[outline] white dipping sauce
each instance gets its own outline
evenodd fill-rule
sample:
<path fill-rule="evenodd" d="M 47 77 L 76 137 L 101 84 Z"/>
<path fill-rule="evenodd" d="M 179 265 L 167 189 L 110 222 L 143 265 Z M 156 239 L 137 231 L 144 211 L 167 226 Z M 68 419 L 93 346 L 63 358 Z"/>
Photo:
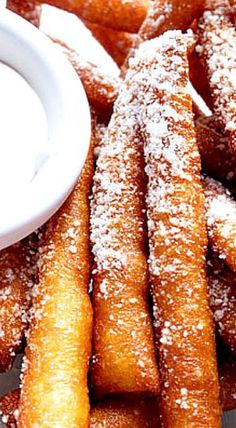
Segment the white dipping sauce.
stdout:
<path fill-rule="evenodd" d="M 48 136 L 47 118 L 42 104 L 38 96 L 32 88 L 21 75 L 0 61 L 0 197 L 8 198 L 13 197 L 13 193 L 30 183 L 37 171 L 37 167 L 39 160 L 43 155 L 47 146 Z"/>

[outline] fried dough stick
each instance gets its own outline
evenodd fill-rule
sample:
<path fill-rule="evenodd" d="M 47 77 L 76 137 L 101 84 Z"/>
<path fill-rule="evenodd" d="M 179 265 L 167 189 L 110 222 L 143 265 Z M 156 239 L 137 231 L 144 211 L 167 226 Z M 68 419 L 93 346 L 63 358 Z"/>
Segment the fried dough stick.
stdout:
<path fill-rule="evenodd" d="M 115 428 L 157 428 L 161 426 L 157 409 L 158 409 L 158 404 L 156 399 L 149 398 L 147 399 L 141 399 L 138 397 L 135 399 L 129 399 L 125 397 L 120 397 L 118 398 L 109 398 L 100 403 L 95 403 L 91 411 L 90 428 L 110 427 Z"/>
<path fill-rule="evenodd" d="M 7 0 L 7 5 L 6 3 L 7 8 L 11 10 L 21 16 L 25 19 L 30 22 L 37 27 L 39 27 L 40 23 L 41 11 L 41 6 L 34 1 L 28 0 Z"/>
<path fill-rule="evenodd" d="M 91 372 L 92 385 L 98 397 L 110 393 L 145 393 L 156 394 L 159 389 L 159 382 L 155 354 L 153 331 L 148 302 L 149 292 L 149 282 L 146 251 L 145 206 L 144 194 L 145 186 L 145 179 L 142 146 L 138 131 L 134 97 L 132 91 L 132 74 L 127 77 L 121 87 L 108 128 L 103 141 L 100 146 L 94 180 L 92 205 L 91 210 L 91 237 L 95 262 L 93 280 L 94 336 L 93 345 L 94 356 Z"/>
<path fill-rule="evenodd" d="M 204 213 L 204 199 L 200 178 L 200 161 L 194 129 L 191 100 L 188 90 L 188 68 L 187 53 L 188 37 L 179 31 L 171 31 L 158 38 L 142 44 L 133 63 L 141 70 L 136 78 L 139 83 L 139 97 L 143 102 L 141 118 L 141 129 L 144 139 L 144 148 L 148 180 L 147 199 L 150 258 L 150 270 L 153 293 L 159 356 L 159 366 L 162 385 L 161 394 L 160 410 L 163 427 L 174 428 L 190 427 L 195 428 L 220 427 L 220 413 L 218 380 L 213 322 L 213 318 L 209 306 L 207 292 L 207 280 L 205 272 L 205 255 L 207 240 Z"/>
<path fill-rule="evenodd" d="M 29 291 L 32 284 L 32 278 L 29 263 L 27 259 L 28 255 L 26 245 L 21 242 L 13 245 L 5 249 L 0 252 L 0 371 L 2 372 L 9 369 L 17 352 L 20 348 L 27 323 L 27 314 L 30 304 L 30 295 Z"/>
<path fill-rule="evenodd" d="M 134 42 L 135 35 L 130 33 L 125 32 L 121 32 L 102 26 L 98 24 L 90 23 L 89 21 L 85 21 L 86 27 L 91 31 L 93 35 L 104 48 L 117 64 L 120 68 L 122 66 Z"/>
<path fill-rule="evenodd" d="M 197 49 L 207 71 L 214 108 L 214 112 L 222 131 L 229 140 L 229 145 L 232 154 L 236 157 L 236 81 L 235 77 L 236 73 L 236 64 L 235 60 L 236 44 L 236 34 L 232 16 L 232 11 L 227 0 L 208 0 L 207 3 L 208 10 L 206 10 L 199 22 L 199 42 Z"/>
<path fill-rule="evenodd" d="M 144 20 L 134 41 L 133 46 L 124 62 L 122 69 L 122 73 L 124 76 L 128 66 L 129 58 L 134 56 L 136 50 L 142 41 L 149 40 L 164 33 L 165 31 L 175 29 L 187 30 L 190 26 L 193 20 L 201 16 L 204 10 L 205 0 L 169 0 L 168 2 L 165 0 L 150 0 L 147 14 L 145 20 Z"/>
<path fill-rule="evenodd" d="M 148 5 L 148 0 L 130 0 L 126 1 L 120 0 L 97 0 L 46 0 L 46 3 L 73 13 L 85 20 L 115 29 L 121 31 L 126 31 L 132 33 L 136 33 L 139 29 L 147 13 Z M 45 3 L 45 0 L 39 0 L 40 3 Z"/>
<path fill-rule="evenodd" d="M 113 109 L 114 102 L 117 97 L 120 84 L 120 78 L 107 74 L 99 67 L 85 60 L 77 53 L 62 42 L 58 40 L 54 40 L 69 60 L 80 78 L 83 84 L 90 104 L 99 118 L 105 121 L 109 120 Z"/>
<path fill-rule="evenodd" d="M 60 210 L 47 223 L 41 239 L 39 273 L 39 282 L 32 309 L 32 316 L 23 370 L 22 392 L 19 408 L 19 415 L 18 428 L 26 428 L 40 426 L 41 428 L 62 426 L 66 428 L 89 427 L 89 403 L 87 381 L 87 376 L 91 345 L 92 323 L 92 311 L 90 299 L 87 291 L 90 275 L 89 211 L 89 198 L 93 169 L 92 145 L 82 173 L 73 192 Z"/>
<path fill-rule="evenodd" d="M 211 255 L 208 261 L 207 266 L 208 282 L 209 286 L 210 304 L 214 317 L 219 335 L 227 347 L 231 350 L 234 355 L 236 355 L 236 274 L 227 267 L 224 262 L 214 255 Z"/>
<path fill-rule="evenodd" d="M 158 405 L 156 400 L 150 398 L 142 400 L 138 398 L 128 400 L 127 397 L 121 397 L 117 398 L 110 398 L 94 404 L 91 409 L 90 422 L 90 428 L 112 427 L 113 428 L 157 428 L 161 426 L 157 411 Z M 236 363 L 233 359 L 219 364 L 221 400 L 223 410 L 226 411 L 236 408 Z M 0 398 L 0 410 L 2 419 L 5 424 L 6 428 L 17 428 L 18 405 L 20 397 L 20 389 L 17 389 Z"/>
<path fill-rule="evenodd" d="M 151 39 L 164 33 L 165 31 L 178 29 L 183 30 L 187 30 L 191 25 L 194 19 L 199 18 L 204 10 L 205 0 L 182 0 L 181 2 L 178 0 L 171 0 L 167 2 L 164 0 L 151 0 L 149 9 L 146 17 L 139 31 L 139 36 L 142 41 Z"/>
<path fill-rule="evenodd" d="M 118 428 L 156 428 L 160 427 L 160 423 L 158 414 L 156 414 L 155 410 L 158 405 L 155 399 L 142 399 L 138 397 L 134 399 L 125 397 L 118 397 L 116 398 L 109 398 L 99 403 L 95 403 L 91 408 L 90 423 L 90 428 L 99 428 L 103 427 Z M 2 417 L 2 421 L 6 424 L 6 428 L 10 428 L 17 427 L 18 406 L 20 397 L 20 389 L 12 391 L 0 399 L 0 410 Z"/>
<path fill-rule="evenodd" d="M 217 181 L 209 177 L 205 177 L 202 182 L 204 187 L 207 223 L 209 242 L 211 247 L 226 263 L 235 273 L 236 271 L 236 203 L 232 198 L 229 191 L 225 189 L 223 185 Z"/>
<path fill-rule="evenodd" d="M 215 120 L 213 116 L 208 118 L 200 118 L 195 122 L 196 130 L 197 142 L 199 150 L 201 156 L 201 160 L 203 171 L 219 180 L 224 180 L 228 182 L 232 182 L 236 177 L 236 168 L 235 163 L 232 158 L 228 145 L 228 139 L 223 136 L 215 127 Z"/>

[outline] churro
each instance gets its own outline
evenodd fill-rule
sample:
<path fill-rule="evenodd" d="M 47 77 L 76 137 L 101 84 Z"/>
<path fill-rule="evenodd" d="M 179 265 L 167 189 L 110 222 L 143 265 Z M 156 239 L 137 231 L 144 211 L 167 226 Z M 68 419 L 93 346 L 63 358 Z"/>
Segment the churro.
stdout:
<path fill-rule="evenodd" d="M 221 260 L 216 256 L 211 256 L 208 261 L 207 265 L 208 281 L 209 285 L 210 305 L 213 312 L 218 332 L 222 340 L 228 347 L 235 356 L 236 354 L 236 274 L 229 269 L 225 264 L 223 260 Z"/>
<path fill-rule="evenodd" d="M 232 12 L 228 0 L 208 0 L 206 7 L 207 8 L 199 22 L 199 26 L 198 30 L 199 38 L 197 50 L 207 71 L 214 109 L 214 114 L 220 126 L 222 131 L 229 140 L 229 146 L 234 157 L 236 156 L 236 81 L 235 77 L 236 73 L 236 64 L 235 60 L 236 44 L 236 34 L 232 16 Z"/>
<path fill-rule="evenodd" d="M 85 60 L 77 53 L 62 42 L 58 40 L 54 40 L 62 51 L 67 57 L 71 63 L 81 80 L 84 86 L 90 105 L 101 120 L 106 121 L 110 118 L 113 108 L 114 101 L 117 97 L 120 84 L 120 79 L 104 72 L 104 70 L 97 66 Z"/>
<path fill-rule="evenodd" d="M 205 272 L 205 254 L 207 242 L 204 211 L 204 197 L 200 177 L 200 160 L 195 136 L 191 100 L 188 90 L 188 64 L 187 55 L 188 45 L 192 40 L 192 34 L 184 35 L 179 31 L 170 31 L 156 39 L 142 44 L 133 62 L 140 71 L 136 78 L 139 83 L 139 98 L 143 104 L 140 116 L 141 131 L 144 138 L 144 149 L 148 181 L 147 190 L 147 209 L 150 257 L 149 263 L 154 302 L 155 323 L 158 343 L 160 376 L 162 381 L 160 412 L 163 426 L 174 428 L 187 427 L 220 427 L 219 391 L 213 322 L 213 318 L 209 307 L 207 291 L 207 280 Z"/>
<path fill-rule="evenodd" d="M 134 42 L 135 35 L 125 32 L 121 32 L 96 24 L 88 22 L 90 21 L 85 21 L 85 25 L 91 31 L 93 35 L 99 42 L 113 59 L 117 64 L 120 68 L 122 66 Z"/>
<path fill-rule="evenodd" d="M 195 122 L 196 130 L 197 142 L 201 157 L 202 168 L 204 172 L 213 177 L 217 179 L 222 180 L 229 182 L 235 181 L 236 175 L 236 167 L 231 155 L 228 144 L 228 139 L 222 135 L 222 133 L 216 129 L 214 117 L 210 117 L 206 118 L 200 118 Z"/>
<path fill-rule="evenodd" d="M 29 265 L 27 259 L 28 255 L 26 247 L 23 243 L 19 243 L 0 251 L 0 302 L 1 306 L 0 311 L 0 371 L 5 371 L 9 369 L 17 352 L 21 347 L 25 329 L 27 325 L 27 311 L 30 305 L 30 289 L 32 285 L 32 278 L 29 269 Z"/>
<path fill-rule="evenodd" d="M 7 8 L 21 16 L 25 19 L 30 22 L 37 27 L 39 27 L 40 23 L 41 11 L 41 7 L 36 1 L 28 0 L 7 0 Z"/>
<path fill-rule="evenodd" d="M 205 177 L 202 182 L 204 187 L 206 211 L 208 235 L 211 248 L 218 254 L 220 258 L 224 259 L 227 264 L 232 270 L 236 272 L 236 203 L 231 196 L 229 191 L 225 189 L 223 185 L 217 181 L 209 177 Z"/>
<path fill-rule="evenodd" d="M 90 151 L 83 171 L 73 192 L 60 210 L 49 221 L 46 225 L 41 238 L 39 266 L 39 282 L 36 289 L 31 314 L 31 321 L 23 366 L 22 392 L 19 408 L 18 428 L 25 428 L 38 426 L 51 428 L 60 426 L 64 428 L 89 427 L 89 403 L 87 381 L 88 364 L 90 355 L 92 327 L 92 310 L 88 290 L 90 275 L 89 209 L 89 198 L 93 169 L 92 142 Z"/>
<path fill-rule="evenodd" d="M 91 373 L 92 385 L 98 397 L 109 393 L 145 393 L 156 394 L 159 389 L 159 385 L 152 325 L 148 304 L 149 292 L 149 283 L 146 250 L 145 207 L 144 193 L 145 189 L 145 177 L 143 160 L 142 145 L 138 131 L 135 107 L 136 102 L 133 98 L 132 87 L 132 74 L 128 75 L 121 87 L 107 131 L 100 147 L 94 179 L 93 196 L 91 211 L 91 238 L 95 263 L 93 274 L 93 292 L 92 296 L 94 312 L 94 353 Z"/>
<path fill-rule="evenodd" d="M 130 0 L 126 1 L 120 0 L 107 0 L 105 3 L 104 0 L 69 0 L 71 1 L 63 0 L 39 0 L 40 3 L 47 3 L 70 12 L 72 12 L 81 18 L 85 20 L 115 29 L 121 31 L 126 31 L 132 33 L 136 33 L 139 29 L 147 13 L 148 5 L 148 0 Z"/>

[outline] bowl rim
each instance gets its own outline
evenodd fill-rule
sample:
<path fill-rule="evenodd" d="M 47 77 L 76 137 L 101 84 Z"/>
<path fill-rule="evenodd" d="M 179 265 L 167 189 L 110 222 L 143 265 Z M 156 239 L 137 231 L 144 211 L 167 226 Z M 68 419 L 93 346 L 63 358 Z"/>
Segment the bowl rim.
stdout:
<path fill-rule="evenodd" d="M 22 194 L 12 195 L 7 204 L 2 203 L 0 226 L 0 249 L 20 240 L 42 225 L 57 211 L 73 188 L 79 176 L 85 161 L 89 146 L 91 130 L 91 121 L 89 105 L 83 86 L 77 74 L 67 59 L 50 39 L 31 24 L 14 13 L 3 8 L 0 12 L 0 60 L 12 67 L 17 71 L 28 81 L 39 96 L 46 111 L 50 132 L 50 156 L 42 166 L 30 184 L 22 190 Z"/>

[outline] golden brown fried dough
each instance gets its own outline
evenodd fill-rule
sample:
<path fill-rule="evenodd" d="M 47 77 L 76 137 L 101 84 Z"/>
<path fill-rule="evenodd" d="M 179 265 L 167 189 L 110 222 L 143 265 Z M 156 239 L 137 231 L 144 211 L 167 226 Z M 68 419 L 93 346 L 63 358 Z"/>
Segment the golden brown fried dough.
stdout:
<path fill-rule="evenodd" d="M 123 396 L 124 397 L 109 398 L 94 404 L 91 409 L 90 422 L 90 428 L 101 428 L 105 427 L 120 428 L 156 428 L 161 427 L 158 412 L 158 406 L 157 399 L 150 399 L 130 398 Z M 236 408 L 236 361 L 232 359 L 219 364 L 220 378 L 221 398 L 222 406 L 224 411 L 231 410 Z M 15 428 L 17 424 L 18 407 L 20 396 L 20 389 L 8 393 L 6 396 L 0 398 L 0 406 L 1 416 L 5 424 L 6 428 Z"/>
<path fill-rule="evenodd" d="M 128 67 L 128 62 L 129 58 L 134 56 L 136 50 L 142 41 L 149 40 L 164 33 L 165 31 L 174 29 L 187 30 L 195 19 L 201 16 L 204 9 L 205 0 L 169 0 L 168 2 L 165 0 L 150 0 L 148 12 L 144 21 L 139 30 L 138 34 L 135 38 L 133 46 L 124 62 L 122 69 L 122 74 L 124 75 Z"/>
<path fill-rule="evenodd" d="M 202 182 L 204 187 L 207 222 L 209 242 L 211 247 L 227 264 L 236 273 L 236 203 L 231 196 L 229 191 L 219 182 L 209 177 L 205 177 Z"/>
<path fill-rule="evenodd" d="M 158 414 L 158 404 L 156 399 L 140 399 L 139 397 L 135 398 L 120 397 L 118 398 L 109 398 L 99 403 L 94 404 L 91 411 L 90 428 L 100 428 L 104 427 L 121 428 L 156 428 L 160 427 L 160 422 Z"/>
<path fill-rule="evenodd" d="M 106 0 L 104 3 L 104 0 L 46 0 L 47 3 L 70 12 L 73 12 L 81 18 L 85 20 L 115 29 L 121 31 L 126 31 L 132 33 L 136 33 L 140 27 L 147 13 L 148 5 L 148 0 Z M 45 0 L 39 0 L 40 3 L 45 3 Z"/>
<path fill-rule="evenodd" d="M 202 60 L 207 73 L 214 107 L 214 114 L 222 131 L 229 140 L 229 148 L 236 159 L 236 81 L 235 77 L 236 71 L 235 55 L 236 49 L 236 36 L 235 27 L 233 22 L 232 11 L 227 0 L 207 0 L 207 8 L 199 22 L 199 26 L 198 30 L 199 36 L 199 40 L 197 50 Z"/>
<path fill-rule="evenodd" d="M 63 428 L 89 427 L 89 403 L 87 381 L 87 376 L 91 345 L 92 323 L 92 310 L 88 290 L 90 274 L 89 210 L 89 198 L 93 169 L 92 143 L 85 166 L 74 190 L 58 213 L 53 216 L 46 225 L 43 234 L 40 249 L 39 270 L 39 282 L 34 298 L 28 342 L 23 367 L 22 393 L 19 408 L 19 415 L 18 428 L 26 428 L 40 426 L 40 428 L 64 426 Z"/>
<path fill-rule="evenodd" d="M 114 102 L 117 97 L 120 84 L 120 78 L 104 73 L 104 70 L 93 64 L 85 60 L 73 50 L 69 48 L 62 42 L 57 40 L 56 43 L 67 57 L 71 63 L 81 80 L 83 84 L 90 104 L 99 118 L 105 121 L 109 120 L 113 109 Z"/>
<path fill-rule="evenodd" d="M 25 19 L 30 22 L 37 27 L 39 27 L 40 23 L 41 11 L 41 7 L 37 2 L 29 0 L 7 0 L 7 8 L 11 10 L 21 16 Z"/>
<path fill-rule="evenodd" d="M 195 122 L 196 129 L 197 142 L 201 157 L 202 168 L 204 172 L 213 177 L 217 179 L 226 181 L 231 182 L 235 180 L 236 176 L 236 167 L 231 154 L 229 150 L 228 143 L 228 139 L 222 135 L 222 133 L 218 131 L 215 124 L 215 120 L 213 115 L 213 117 L 204 118 L 200 118 Z"/>
<path fill-rule="evenodd" d="M 143 399 L 138 397 L 134 398 L 122 397 L 117 397 L 115 398 L 109 398 L 101 402 L 94 404 L 91 409 L 90 422 L 90 428 L 100 428 L 104 427 L 117 428 L 157 428 L 160 426 L 160 422 L 157 409 L 158 409 L 158 404 L 156 399 Z M 2 418 L 6 425 L 6 428 L 12 428 L 17 426 L 18 405 L 20 397 L 20 389 L 8 393 L 5 397 L 0 398 L 0 409 L 2 416 Z"/>
<path fill-rule="evenodd" d="M 31 275 L 27 249 L 24 243 L 18 243 L 0 251 L 0 371 L 5 371 L 9 369 L 17 352 L 21 347 L 25 329 L 27 325 L 27 314 L 30 304 L 30 288 L 32 285 L 32 275 Z"/>
<path fill-rule="evenodd" d="M 209 307 L 207 291 L 207 281 L 205 269 L 205 255 L 207 240 L 204 211 L 204 197 L 200 179 L 200 158 L 198 153 L 194 128 L 191 100 L 188 90 L 188 70 L 187 49 L 192 39 L 178 31 L 170 31 L 156 39 L 145 43 L 141 46 L 133 63 L 140 71 L 136 78 L 139 83 L 139 98 L 143 103 L 141 114 L 141 131 L 144 138 L 144 148 L 148 181 L 146 201 L 149 233 L 150 263 L 149 262 L 155 308 L 156 330 L 158 343 L 160 376 L 162 382 L 160 412 L 163 426 L 167 428 L 181 428 L 186 427 L 197 428 L 220 427 L 219 391 L 213 322 L 212 314 Z"/>
<path fill-rule="evenodd" d="M 229 269 L 225 264 L 223 260 L 220 260 L 216 255 L 211 255 L 208 261 L 207 266 L 210 301 L 211 310 L 212 309 L 218 332 L 222 340 L 225 344 L 231 350 L 234 355 L 236 355 L 236 274 Z"/>
<path fill-rule="evenodd" d="M 182 0 L 181 2 L 178 0 L 169 0 L 167 3 L 166 0 L 151 0 L 149 9 L 146 17 L 139 31 L 139 35 L 142 41 L 151 39 L 164 33 L 165 31 L 178 29 L 183 30 L 187 30 L 191 25 L 194 19 L 199 18 L 204 10 L 205 0 Z"/>
<path fill-rule="evenodd" d="M 20 395 L 20 389 L 16 389 L 16 390 L 11 391 L 6 395 L 0 398 L 0 417 L 6 428 L 16 428 L 17 426 L 17 422 L 18 410 Z"/>
<path fill-rule="evenodd" d="M 131 89 L 132 77 L 128 76 L 120 90 L 108 128 L 98 154 L 97 167 L 95 172 L 91 216 L 91 237 L 95 262 L 93 274 L 94 343 L 94 355 L 91 375 L 93 388 L 98 396 L 105 395 L 109 393 L 135 393 L 156 394 L 159 389 L 159 384 L 155 353 L 153 331 L 148 302 L 149 292 L 149 282 L 146 251 L 145 209 L 144 193 L 145 189 L 145 178 L 142 143 L 139 136 L 135 111 L 135 103 Z"/>

